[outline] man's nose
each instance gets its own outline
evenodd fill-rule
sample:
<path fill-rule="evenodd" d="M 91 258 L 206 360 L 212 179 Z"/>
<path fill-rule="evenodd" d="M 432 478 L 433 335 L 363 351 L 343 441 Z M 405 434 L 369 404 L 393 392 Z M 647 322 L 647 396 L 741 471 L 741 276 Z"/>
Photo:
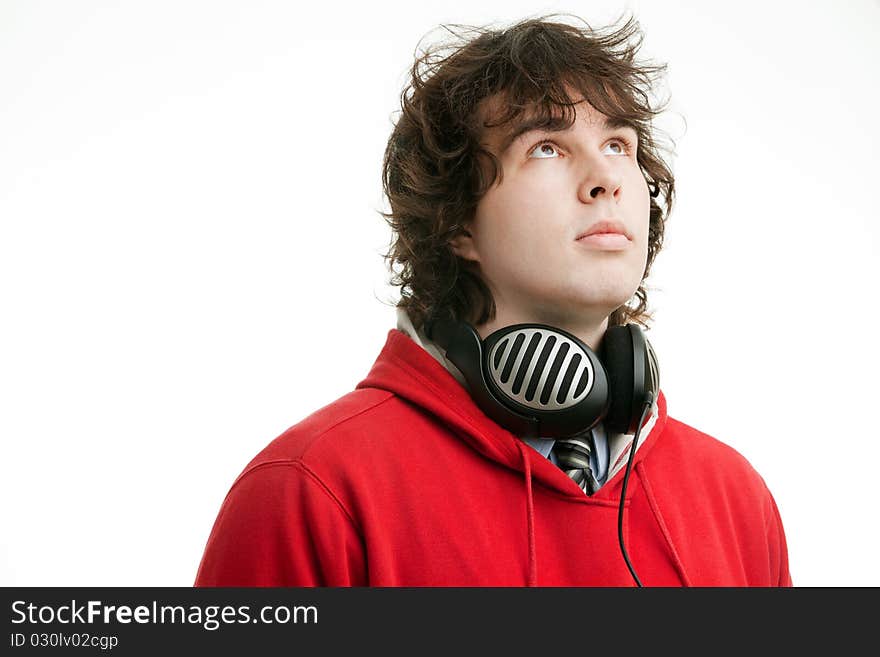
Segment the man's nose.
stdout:
<path fill-rule="evenodd" d="M 589 203 L 602 196 L 611 198 L 615 200 L 619 197 L 622 179 L 620 174 L 602 158 L 593 158 L 587 165 L 587 170 L 582 179 L 578 193 L 582 202 Z"/>

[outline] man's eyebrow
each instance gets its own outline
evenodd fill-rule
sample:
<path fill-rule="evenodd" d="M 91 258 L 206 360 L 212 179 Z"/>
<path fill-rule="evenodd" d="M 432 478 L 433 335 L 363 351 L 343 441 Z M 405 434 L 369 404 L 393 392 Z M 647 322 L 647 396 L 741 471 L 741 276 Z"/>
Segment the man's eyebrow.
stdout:
<path fill-rule="evenodd" d="M 504 155 L 514 142 L 521 136 L 535 130 L 540 130 L 548 132 L 561 132 L 569 129 L 563 117 L 557 117 L 546 119 L 539 117 L 533 117 L 523 120 L 505 135 L 500 146 L 500 155 Z M 603 130 L 613 130 L 625 128 L 635 129 L 633 125 L 623 118 L 611 117 L 604 117 L 599 124 Z"/>

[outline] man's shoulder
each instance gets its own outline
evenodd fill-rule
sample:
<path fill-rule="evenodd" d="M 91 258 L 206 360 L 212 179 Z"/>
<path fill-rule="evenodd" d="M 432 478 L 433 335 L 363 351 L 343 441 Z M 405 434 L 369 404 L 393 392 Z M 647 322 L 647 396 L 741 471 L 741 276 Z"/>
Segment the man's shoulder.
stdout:
<path fill-rule="evenodd" d="M 284 431 L 265 446 L 249 463 L 245 470 L 271 463 L 300 462 L 321 454 L 321 458 L 327 458 L 326 454 L 337 454 L 341 458 L 358 451 L 365 439 L 375 445 L 377 438 L 383 436 L 408 413 L 412 413 L 411 408 L 392 392 L 374 388 L 358 388 L 318 409 Z"/>
<path fill-rule="evenodd" d="M 762 476 L 741 452 L 725 441 L 672 417 L 667 417 L 661 446 L 653 450 L 646 465 L 651 477 L 661 480 L 671 477 L 682 486 L 691 487 L 696 495 L 699 491 L 716 490 L 737 490 L 746 494 L 739 496 L 743 499 L 766 498 L 767 488 Z"/>
<path fill-rule="evenodd" d="M 759 474 L 745 456 L 728 442 L 673 417 L 668 417 L 664 428 L 663 447 L 656 452 L 659 460 L 668 461 L 668 465 L 676 470 L 680 476 L 700 475 L 714 479 L 730 480 L 742 484 L 748 481 L 759 487 L 763 487 L 763 482 Z"/>

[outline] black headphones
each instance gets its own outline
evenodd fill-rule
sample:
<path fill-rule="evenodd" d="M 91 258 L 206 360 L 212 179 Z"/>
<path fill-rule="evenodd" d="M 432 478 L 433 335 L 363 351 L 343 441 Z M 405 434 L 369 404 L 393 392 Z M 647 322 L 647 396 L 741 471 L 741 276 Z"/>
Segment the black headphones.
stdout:
<path fill-rule="evenodd" d="M 633 324 L 611 327 L 605 332 L 598 355 L 579 339 L 566 331 L 546 325 L 530 323 L 513 325 L 497 330 L 482 340 L 470 324 L 459 320 L 431 319 L 425 323 L 425 335 L 444 349 L 448 358 L 462 372 L 472 396 L 486 415 L 518 436 L 526 438 L 558 438 L 583 433 L 603 420 L 607 432 L 633 434 L 638 428 L 643 409 L 648 400 L 656 400 L 659 389 L 659 369 L 655 353 L 640 328 Z"/>

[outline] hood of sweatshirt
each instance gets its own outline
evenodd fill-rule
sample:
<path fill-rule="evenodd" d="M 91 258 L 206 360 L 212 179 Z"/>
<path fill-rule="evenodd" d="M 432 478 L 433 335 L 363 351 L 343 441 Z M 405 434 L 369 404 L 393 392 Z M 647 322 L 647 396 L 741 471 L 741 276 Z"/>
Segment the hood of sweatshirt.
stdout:
<path fill-rule="evenodd" d="M 536 450 L 488 417 L 477 405 L 462 382 L 434 356 L 399 329 L 391 329 L 388 333 L 386 343 L 365 379 L 358 384 L 357 388 L 374 388 L 388 391 L 434 417 L 460 440 L 484 457 L 522 474 L 530 497 L 533 486 L 543 487 L 565 495 L 585 498 L 586 503 L 593 501 L 607 504 L 609 500 L 618 500 L 633 435 L 618 435 L 613 445 L 607 482 L 590 498 L 560 469 Z M 651 412 L 642 426 L 634 462 L 634 470 L 653 447 L 662 433 L 667 418 L 665 397 L 661 390 Z"/>

